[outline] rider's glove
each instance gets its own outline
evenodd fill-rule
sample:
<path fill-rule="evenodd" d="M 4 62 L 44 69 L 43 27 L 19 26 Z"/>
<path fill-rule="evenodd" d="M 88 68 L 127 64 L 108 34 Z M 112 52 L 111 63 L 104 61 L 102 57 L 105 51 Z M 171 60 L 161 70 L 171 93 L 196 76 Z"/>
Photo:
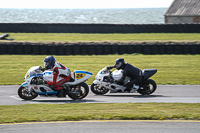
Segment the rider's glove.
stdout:
<path fill-rule="evenodd" d="M 43 72 L 45 71 L 45 68 L 42 68 L 40 65 L 39 69 Z"/>
<path fill-rule="evenodd" d="M 106 67 L 108 71 L 109 70 L 112 68 L 109 66 Z"/>
<path fill-rule="evenodd" d="M 114 68 L 114 66 L 107 66 L 106 68 L 109 70 Z"/>
<path fill-rule="evenodd" d="M 45 71 L 45 68 L 43 68 L 39 69 L 43 72 Z"/>

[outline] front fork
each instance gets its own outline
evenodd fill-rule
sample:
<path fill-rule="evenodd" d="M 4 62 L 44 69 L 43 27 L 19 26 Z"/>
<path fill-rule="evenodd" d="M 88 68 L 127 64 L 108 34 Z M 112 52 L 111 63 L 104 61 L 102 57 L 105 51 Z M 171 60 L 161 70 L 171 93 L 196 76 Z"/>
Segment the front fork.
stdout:
<path fill-rule="evenodd" d="M 30 85 L 26 82 L 25 82 L 20 85 L 28 89 L 28 94 L 32 93 L 31 92 L 31 85 Z"/>
<path fill-rule="evenodd" d="M 101 88 L 106 86 L 106 83 L 102 82 L 98 80 L 94 80 L 93 83 L 94 84 L 95 84 L 99 85 L 99 89 L 101 89 Z"/>

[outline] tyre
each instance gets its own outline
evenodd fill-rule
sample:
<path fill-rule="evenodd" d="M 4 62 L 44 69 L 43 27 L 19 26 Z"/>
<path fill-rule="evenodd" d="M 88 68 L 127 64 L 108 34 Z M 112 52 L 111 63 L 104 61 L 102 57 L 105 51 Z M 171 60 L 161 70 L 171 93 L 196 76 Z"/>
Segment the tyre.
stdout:
<path fill-rule="evenodd" d="M 77 85 L 72 87 L 68 95 L 71 99 L 76 100 L 77 99 L 81 99 L 85 98 L 88 94 L 89 92 L 89 88 L 87 84 L 85 83 L 81 83 Z"/>
<path fill-rule="evenodd" d="M 91 90 L 94 94 L 99 95 L 103 95 L 105 94 L 110 90 L 104 87 L 102 87 L 100 88 L 98 84 L 94 84 L 94 82 L 91 86 Z"/>
<path fill-rule="evenodd" d="M 154 80 L 150 79 L 149 79 L 145 81 L 144 81 L 142 85 L 143 86 L 138 89 L 140 90 L 137 90 L 137 92 L 143 95 L 150 95 L 151 94 L 156 90 L 157 86 L 156 82 Z"/>
<path fill-rule="evenodd" d="M 25 100 L 31 100 L 37 97 L 39 95 L 34 91 L 32 90 L 29 94 L 28 88 L 21 86 L 20 87 L 18 90 L 18 93 L 19 97 Z"/>

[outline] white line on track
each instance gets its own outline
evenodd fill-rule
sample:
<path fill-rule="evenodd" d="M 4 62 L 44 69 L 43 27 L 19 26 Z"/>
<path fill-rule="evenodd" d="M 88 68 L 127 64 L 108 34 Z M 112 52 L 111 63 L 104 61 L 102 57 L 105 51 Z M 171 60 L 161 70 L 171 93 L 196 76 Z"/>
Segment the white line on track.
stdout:
<path fill-rule="evenodd" d="M 8 96 L 10 97 L 17 100 L 21 101 L 22 99 L 17 97 L 16 95 L 12 96 Z"/>

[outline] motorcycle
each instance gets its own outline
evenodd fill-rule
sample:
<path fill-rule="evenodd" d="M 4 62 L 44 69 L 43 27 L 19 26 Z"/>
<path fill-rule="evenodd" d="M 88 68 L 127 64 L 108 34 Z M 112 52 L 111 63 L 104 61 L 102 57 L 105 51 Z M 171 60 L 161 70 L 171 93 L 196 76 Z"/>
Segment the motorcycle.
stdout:
<path fill-rule="evenodd" d="M 58 91 L 57 91 L 47 84 L 39 83 L 39 81 L 53 81 L 53 71 L 51 71 L 47 70 L 43 72 L 41 69 L 41 66 L 32 66 L 27 72 L 24 78 L 25 80 L 25 82 L 21 84 L 21 85 L 18 90 L 18 93 L 19 97 L 25 100 L 30 100 L 35 99 L 38 95 L 43 96 L 47 96 L 45 97 L 51 96 L 56 97 L 56 96 L 58 93 Z M 92 73 L 90 72 L 79 70 L 75 70 L 72 74 L 72 79 L 61 86 L 67 90 L 68 90 L 66 95 L 72 99 L 74 100 L 78 99 L 82 99 L 86 97 L 87 96 L 89 92 L 89 88 L 87 84 L 84 82 L 87 80 L 92 76 Z"/>
<path fill-rule="evenodd" d="M 116 84 L 116 83 L 111 82 L 111 81 L 120 79 L 122 76 L 122 70 L 116 70 L 112 72 L 111 70 L 106 67 L 105 67 L 98 72 L 91 86 L 91 90 L 94 94 L 99 95 L 103 95 L 109 92 L 109 91 L 112 93 L 134 93 L 127 90 L 125 86 Z M 142 79 L 140 82 L 133 85 L 132 89 L 136 89 L 138 93 L 142 94 L 143 95 L 149 95 L 153 93 L 156 90 L 157 86 L 156 82 L 154 80 L 150 79 L 149 78 L 154 75 L 157 71 L 157 69 L 145 69 L 143 70 L 142 71 Z M 128 82 L 130 81 L 130 77 L 126 77 L 124 81 L 124 83 Z"/>

